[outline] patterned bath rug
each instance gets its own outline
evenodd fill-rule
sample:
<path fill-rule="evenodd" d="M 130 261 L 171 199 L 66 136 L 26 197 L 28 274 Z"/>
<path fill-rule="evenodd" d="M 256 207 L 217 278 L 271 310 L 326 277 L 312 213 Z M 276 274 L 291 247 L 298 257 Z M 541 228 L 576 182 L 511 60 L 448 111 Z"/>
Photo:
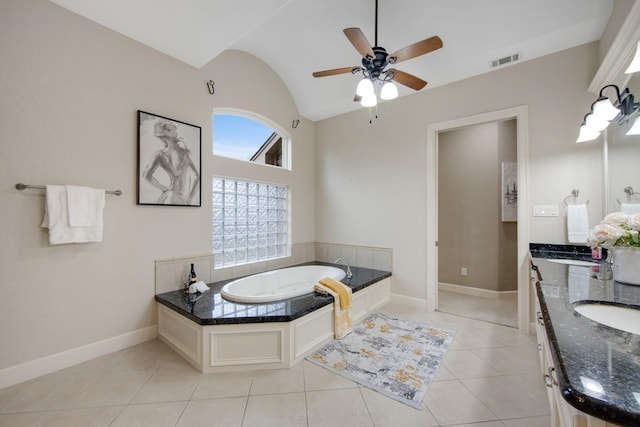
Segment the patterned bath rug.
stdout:
<path fill-rule="evenodd" d="M 435 374 L 443 359 L 454 336 L 454 331 L 440 329 L 427 324 L 397 319 L 378 313 L 373 313 L 355 325 L 352 333 L 340 340 L 334 340 L 306 358 L 312 362 L 361 385 L 415 408 L 419 407 Z"/>

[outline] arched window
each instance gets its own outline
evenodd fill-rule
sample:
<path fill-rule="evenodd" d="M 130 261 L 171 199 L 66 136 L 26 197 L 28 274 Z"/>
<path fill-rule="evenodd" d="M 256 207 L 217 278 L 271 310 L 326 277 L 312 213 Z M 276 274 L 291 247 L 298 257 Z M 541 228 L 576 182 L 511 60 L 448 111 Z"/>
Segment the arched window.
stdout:
<path fill-rule="evenodd" d="M 290 160 L 290 136 L 276 124 L 265 118 L 256 114 L 242 110 L 232 109 L 215 109 L 213 117 L 213 154 L 219 156 L 261 164 L 291 169 Z"/>

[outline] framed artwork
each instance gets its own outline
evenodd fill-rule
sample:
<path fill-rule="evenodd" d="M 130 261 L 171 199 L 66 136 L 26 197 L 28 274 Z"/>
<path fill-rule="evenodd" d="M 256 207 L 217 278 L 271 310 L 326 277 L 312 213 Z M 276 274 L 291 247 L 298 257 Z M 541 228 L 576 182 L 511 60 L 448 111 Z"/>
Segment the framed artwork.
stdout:
<path fill-rule="evenodd" d="M 138 110 L 138 144 L 137 205 L 160 205 L 201 207 L 201 127 Z"/>
<path fill-rule="evenodd" d="M 503 162 L 502 165 L 502 205 L 501 214 L 502 222 L 517 222 L 517 163 L 513 162 Z"/>

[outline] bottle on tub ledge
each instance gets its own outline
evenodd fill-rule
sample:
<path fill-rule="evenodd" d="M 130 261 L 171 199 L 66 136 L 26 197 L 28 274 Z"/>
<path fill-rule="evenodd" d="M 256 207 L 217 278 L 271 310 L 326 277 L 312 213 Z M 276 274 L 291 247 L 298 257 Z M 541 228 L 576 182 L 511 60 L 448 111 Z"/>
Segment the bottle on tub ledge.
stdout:
<path fill-rule="evenodd" d="M 185 282 L 185 292 L 188 292 L 191 285 L 197 282 L 197 277 L 195 271 L 194 265 L 192 262 L 190 265 L 190 271 Z"/>

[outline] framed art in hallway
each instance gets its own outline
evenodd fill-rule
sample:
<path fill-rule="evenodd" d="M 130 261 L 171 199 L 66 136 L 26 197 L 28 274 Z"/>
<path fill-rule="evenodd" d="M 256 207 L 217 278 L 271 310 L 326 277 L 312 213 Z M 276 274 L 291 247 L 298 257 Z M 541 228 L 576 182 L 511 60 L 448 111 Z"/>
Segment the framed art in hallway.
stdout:
<path fill-rule="evenodd" d="M 517 222 L 517 198 L 518 194 L 517 189 L 517 163 L 513 162 L 502 162 L 501 166 L 502 186 L 502 191 L 501 218 L 502 222 Z"/>
<path fill-rule="evenodd" d="M 154 114 L 138 110 L 138 148 L 137 183 L 137 205 L 156 205 L 201 207 L 201 127 Z"/>

